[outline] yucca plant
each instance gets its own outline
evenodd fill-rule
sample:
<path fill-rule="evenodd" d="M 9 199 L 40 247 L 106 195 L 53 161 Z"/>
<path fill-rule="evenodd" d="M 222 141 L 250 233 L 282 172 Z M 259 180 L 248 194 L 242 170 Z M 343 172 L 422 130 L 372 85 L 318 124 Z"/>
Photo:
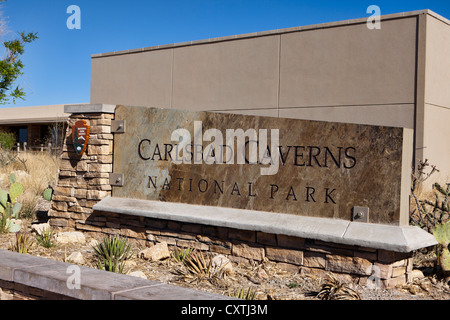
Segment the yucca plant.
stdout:
<path fill-rule="evenodd" d="M 219 268 L 213 267 L 211 256 L 200 251 L 189 249 L 191 250 L 184 251 L 184 253 L 189 252 L 189 255 L 185 255 L 182 268 L 176 268 L 173 272 L 184 277 L 185 281 L 190 282 L 199 282 L 205 280 L 211 282 L 219 281 L 220 278 L 223 273 L 221 272 L 223 267 Z"/>
<path fill-rule="evenodd" d="M 38 234 L 36 237 L 38 244 L 46 248 L 48 248 L 56 246 L 56 244 L 54 240 L 54 235 L 50 228 L 45 228 L 42 232 L 42 234 Z"/>
<path fill-rule="evenodd" d="M 205 257 L 203 253 L 199 251 L 194 251 L 194 252 L 189 255 L 189 256 L 185 258 L 184 263 L 190 273 L 197 276 L 198 278 L 202 278 L 209 277 L 212 267 L 211 259 L 209 257 Z"/>
<path fill-rule="evenodd" d="M 354 290 L 349 287 L 344 283 L 340 281 L 332 274 L 328 274 L 328 275 L 317 296 L 320 300 L 360 300 L 359 294 Z"/>
<path fill-rule="evenodd" d="M 32 238 L 28 233 L 22 232 L 17 232 L 16 235 L 15 241 L 12 245 L 11 243 L 10 246 L 9 250 L 12 251 L 24 254 L 27 254 L 33 243 L 34 242 Z"/>
<path fill-rule="evenodd" d="M 123 273 L 125 264 L 125 261 L 131 257 L 133 253 L 133 248 L 132 244 L 128 244 L 126 238 L 113 236 L 108 236 L 110 237 L 105 238 L 100 242 L 93 247 L 97 257 L 97 268 L 103 270 L 119 273 Z"/>
<path fill-rule="evenodd" d="M 175 248 L 173 252 L 173 256 L 177 262 L 184 262 L 186 258 L 190 256 L 190 255 L 193 250 L 192 248 L 180 249 L 182 248 Z"/>
<path fill-rule="evenodd" d="M 248 288 L 246 291 L 245 288 L 240 288 L 236 291 L 228 294 L 231 298 L 232 297 L 245 300 L 255 300 L 256 293 L 251 289 L 253 288 Z"/>

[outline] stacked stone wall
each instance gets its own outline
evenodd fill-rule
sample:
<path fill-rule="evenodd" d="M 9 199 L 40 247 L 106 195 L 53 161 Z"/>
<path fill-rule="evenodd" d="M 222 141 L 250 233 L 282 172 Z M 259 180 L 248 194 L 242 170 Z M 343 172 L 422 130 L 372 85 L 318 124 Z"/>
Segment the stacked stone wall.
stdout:
<path fill-rule="evenodd" d="M 112 171 L 113 159 L 113 135 L 111 132 L 111 121 L 114 117 L 114 114 L 102 113 L 95 113 L 91 114 L 73 114 L 70 118 L 62 155 L 58 181 L 54 189 L 54 194 L 52 198 L 52 207 L 49 213 L 51 225 L 55 227 L 66 228 L 75 228 L 76 223 L 85 221 L 93 212 L 93 206 L 99 201 L 107 196 L 110 196 L 112 188 L 109 182 L 109 175 Z M 77 155 L 72 143 L 71 129 L 73 124 L 80 120 L 86 120 L 90 128 L 90 136 L 88 145 L 86 151 L 81 157 Z"/>

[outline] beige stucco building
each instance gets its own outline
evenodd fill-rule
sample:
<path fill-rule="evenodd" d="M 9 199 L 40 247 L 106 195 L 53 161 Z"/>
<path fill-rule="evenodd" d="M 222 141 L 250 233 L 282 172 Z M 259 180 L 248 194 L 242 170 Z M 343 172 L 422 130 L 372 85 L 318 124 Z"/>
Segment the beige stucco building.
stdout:
<path fill-rule="evenodd" d="M 427 158 L 440 169 L 440 180 L 450 177 L 450 144 L 447 139 L 450 135 L 450 21 L 429 10 L 381 16 L 381 29 L 368 29 L 366 18 L 219 38 L 93 55 L 91 77 L 91 103 L 137 105 L 181 109 L 217 111 L 270 116 L 404 127 L 415 129 L 415 161 Z"/>
<path fill-rule="evenodd" d="M 54 143 L 60 138 L 54 136 L 58 134 L 61 136 L 67 121 L 70 114 L 64 113 L 64 105 L 48 105 L 44 106 L 0 108 L 0 131 L 12 132 L 16 134 L 17 142 L 22 145 L 26 142 L 29 148 L 40 148 L 41 144 Z"/>

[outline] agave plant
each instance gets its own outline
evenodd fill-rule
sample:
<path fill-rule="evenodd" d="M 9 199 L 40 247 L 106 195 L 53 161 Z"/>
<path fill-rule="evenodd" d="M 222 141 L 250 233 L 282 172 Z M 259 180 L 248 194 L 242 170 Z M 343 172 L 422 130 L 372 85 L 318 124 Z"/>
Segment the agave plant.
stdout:
<path fill-rule="evenodd" d="M 360 297 L 358 293 L 349 287 L 344 283 L 340 281 L 332 274 L 328 274 L 328 275 L 317 296 L 320 300 L 360 300 Z"/>
<path fill-rule="evenodd" d="M 123 273 L 125 264 L 125 261 L 131 257 L 133 253 L 133 249 L 132 244 L 128 244 L 126 238 L 118 237 L 114 236 L 110 236 L 104 239 L 92 248 L 96 251 L 95 252 L 97 257 L 97 268 L 103 270 L 112 272 Z"/>

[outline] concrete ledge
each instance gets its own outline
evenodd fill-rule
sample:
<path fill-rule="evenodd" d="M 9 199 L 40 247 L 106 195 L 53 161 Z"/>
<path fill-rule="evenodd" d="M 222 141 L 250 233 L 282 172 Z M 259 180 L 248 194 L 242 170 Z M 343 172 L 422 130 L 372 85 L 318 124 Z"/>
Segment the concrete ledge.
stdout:
<path fill-rule="evenodd" d="M 12 282 L 82 300 L 228 300 L 234 298 L 195 290 L 130 276 L 79 266 L 80 289 L 70 289 L 66 282 L 72 283 L 75 273 L 70 268 L 71 264 L 56 261 L 44 258 L 27 255 L 4 250 L 0 250 L 0 280 Z"/>
<path fill-rule="evenodd" d="M 64 108 L 64 112 L 69 114 L 86 113 L 108 113 L 113 114 L 115 111 L 116 105 L 100 104 L 75 104 L 73 105 L 65 105 Z"/>
<path fill-rule="evenodd" d="M 344 220 L 299 216 L 267 212 L 176 203 L 108 197 L 93 206 L 94 210 L 161 219 L 231 228 L 292 236 L 342 244 L 401 252 L 408 252 L 437 244 L 434 236 L 417 227 L 407 226 L 395 226 L 353 222 Z"/>

